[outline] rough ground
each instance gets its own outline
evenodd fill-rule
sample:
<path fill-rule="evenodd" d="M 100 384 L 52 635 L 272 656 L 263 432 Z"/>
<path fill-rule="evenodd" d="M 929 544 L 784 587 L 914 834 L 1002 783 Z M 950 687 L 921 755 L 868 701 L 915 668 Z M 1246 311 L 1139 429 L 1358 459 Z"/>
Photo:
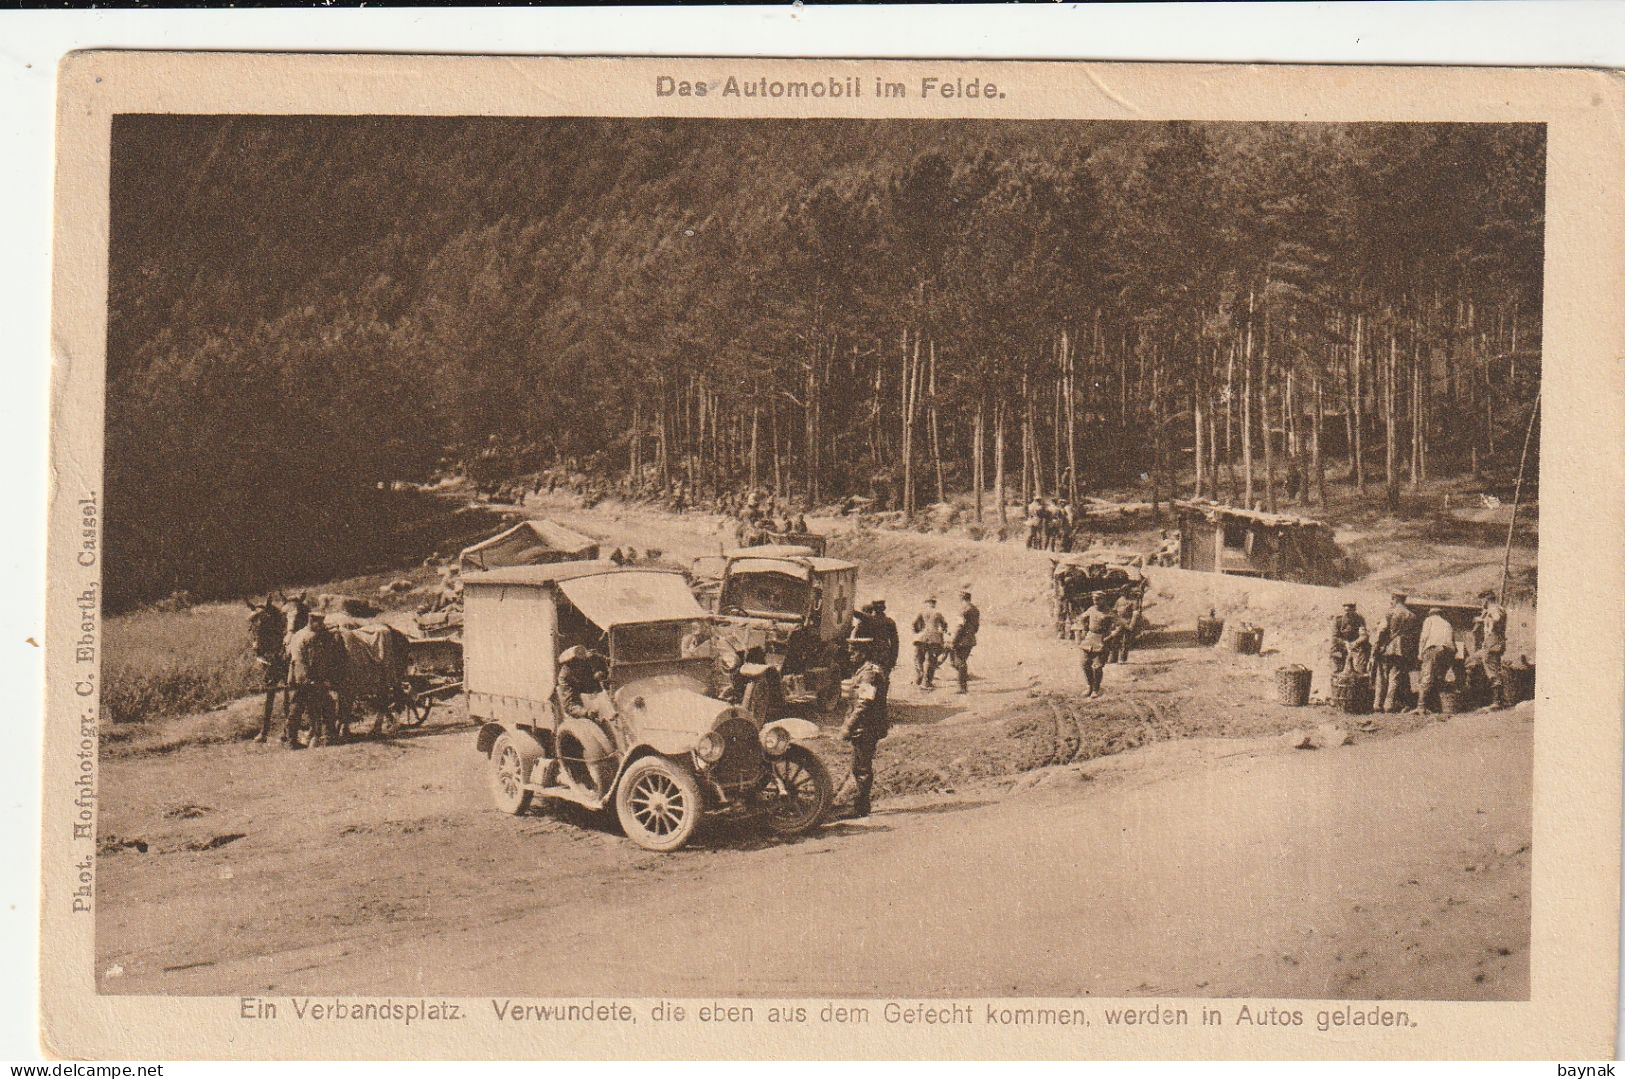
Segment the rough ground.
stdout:
<path fill-rule="evenodd" d="M 881 748 L 881 810 L 866 822 L 837 822 L 796 843 L 774 843 L 742 827 L 715 827 L 690 851 L 664 857 L 637 850 L 607 822 L 571 810 L 512 819 L 490 810 L 478 757 L 454 707 L 425 731 L 299 755 L 241 742 L 194 744 L 181 731 L 240 729 L 253 715 L 248 703 L 110 747 L 103 761 L 98 936 L 100 987 L 112 993 L 292 992 L 737 995 L 840 994 L 1152 994 L 1488 999 L 1527 997 L 1532 708 L 1435 720 L 1379 716 L 1342 748 L 1290 750 L 1281 734 L 1337 719 L 1327 708 L 1289 709 L 1273 703 L 1273 669 L 1292 660 L 1314 667 L 1317 694 L 1326 686 L 1319 641 L 1343 595 L 1302 586 L 1152 570 L 1151 645 L 1107 672 L 1107 699 L 1082 701 L 1074 647 L 1047 634 L 1043 555 L 955 536 L 840 531 L 835 546 L 861 563 L 860 592 L 882 594 L 901 623 L 925 594 L 972 582 L 985 615 L 971 695 L 916 691 L 902 667 L 893 685 L 895 733 Z M 717 522 L 612 506 L 584 512 L 559 500 L 532 510 L 679 562 L 719 549 Z M 1189 629 L 1209 607 L 1265 626 L 1265 656 L 1240 657 L 1192 645 Z M 1479 551 L 1477 564 L 1453 566 L 1450 585 L 1498 570 L 1498 552 Z M 1421 591 L 1429 567 L 1383 566 L 1373 572 Z M 1514 652 L 1532 638 L 1532 611 L 1514 610 Z M 824 741 L 837 780 L 845 773 L 838 744 Z M 1370 615 L 1381 597 L 1354 591 Z"/>

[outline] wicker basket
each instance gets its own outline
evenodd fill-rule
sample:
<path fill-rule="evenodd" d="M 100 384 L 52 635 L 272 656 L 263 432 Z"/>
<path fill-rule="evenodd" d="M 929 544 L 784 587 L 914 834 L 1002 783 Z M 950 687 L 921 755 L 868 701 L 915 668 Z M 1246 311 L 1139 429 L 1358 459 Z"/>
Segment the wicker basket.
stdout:
<path fill-rule="evenodd" d="M 1332 677 L 1332 703 L 1346 714 L 1363 715 L 1371 712 L 1373 704 L 1373 685 L 1370 675 L 1358 672 L 1343 672 Z"/>
<path fill-rule="evenodd" d="M 1260 653 L 1262 649 L 1263 629 L 1243 623 L 1227 627 L 1220 644 L 1228 650 L 1243 655 L 1255 655 Z"/>
<path fill-rule="evenodd" d="M 1196 642 L 1201 645 L 1216 645 L 1220 639 L 1225 624 L 1223 619 L 1203 616 L 1198 618 L 1196 625 Z"/>
<path fill-rule="evenodd" d="M 1290 707 L 1304 707 L 1308 702 L 1312 680 L 1312 671 L 1306 667 L 1294 664 L 1277 669 L 1275 676 L 1277 695 L 1280 703 Z"/>

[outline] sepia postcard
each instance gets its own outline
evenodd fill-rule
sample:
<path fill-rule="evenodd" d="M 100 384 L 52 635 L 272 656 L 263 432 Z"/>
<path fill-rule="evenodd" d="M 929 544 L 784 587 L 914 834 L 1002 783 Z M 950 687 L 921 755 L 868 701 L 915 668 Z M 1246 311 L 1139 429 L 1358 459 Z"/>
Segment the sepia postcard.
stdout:
<path fill-rule="evenodd" d="M 43 1046 L 61 1058 L 1611 1058 L 1617 1007 L 1625 482 L 1625 91 L 1609 71 L 1006 62 L 432 57 L 102 51 L 69 55 L 59 70 L 42 953 Z"/>

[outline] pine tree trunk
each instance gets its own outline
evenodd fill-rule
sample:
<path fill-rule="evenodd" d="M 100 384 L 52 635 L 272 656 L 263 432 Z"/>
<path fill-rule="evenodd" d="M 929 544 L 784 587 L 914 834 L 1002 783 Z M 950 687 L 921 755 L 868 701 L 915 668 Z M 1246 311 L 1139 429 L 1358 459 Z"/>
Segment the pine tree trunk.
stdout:
<path fill-rule="evenodd" d="M 937 503 L 946 503 L 944 472 L 939 429 L 937 394 L 937 369 L 935 340 L 929 344 L 929 383 L 928 390 L 930 435 L 935 476 Z"/>
<path fill-rule="evenodd" d="M 1007 523 L 1005 480 L 1005 417 L 1006 407 L 1002 396 L 995 401 L 994 483 L 994 494 L 996 506 L 997 518 L 1001 526 Z"/>
<path fill-rule="evenodd" d="M 1253 360 L 1253 326 L 1254 297 L 1250 291 L 1248 301 L 1248 315 L 1243 356 L 1242 452 L 1244 477 L 1244 507 L 1250 510 L 1254 508 L 1254 484 L 1252 446 Z"/>
<path fill-rule="evenodd" d="M 972 453 L 972 473 L 974 493 L 974 511 L 977 522 L 981 523 L 984 519 L 985 464 L 984 458 L 985 424 L 984 397 L 978 394 L 977 405 L 973 422 Z"/>

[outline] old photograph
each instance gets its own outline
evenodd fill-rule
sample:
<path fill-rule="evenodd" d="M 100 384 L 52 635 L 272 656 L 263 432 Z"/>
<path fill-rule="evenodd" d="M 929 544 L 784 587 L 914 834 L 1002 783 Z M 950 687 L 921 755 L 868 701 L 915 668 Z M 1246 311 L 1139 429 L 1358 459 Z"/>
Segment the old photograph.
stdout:
<path fill-rule="evenodd" d="M 1542 1056 L 1612 1038 L 1618 916 L 1618 541 L 1625 460 L 1605 418 L 1622 414 L 1618 177 L 1599 167 L 1619 89 L 1577 74 L 725 61 L 538 61 L 528 69 L 455 59 L 89 56 L 66 74 L 62 121 L 87 149 L 62 167 L 58 487 L 54 510 L 44 949 L 49 1016 L 90 1027 L 60 1037 L 95 1054 L 149 1044 L 224 1055 L 469 1056 L 650 1056 Z"/>
<path fill-rule="evenodd" d="M 112 125 L 105 499 L 107 631 L 97 975 L 102 993 L 370 992 L 480 994 L 1137 996 L 1518 1000 L 1529 996 L 1531 771 L 1539 492 L 1544 140 L 1539 125 L 130 116 Z"/>

